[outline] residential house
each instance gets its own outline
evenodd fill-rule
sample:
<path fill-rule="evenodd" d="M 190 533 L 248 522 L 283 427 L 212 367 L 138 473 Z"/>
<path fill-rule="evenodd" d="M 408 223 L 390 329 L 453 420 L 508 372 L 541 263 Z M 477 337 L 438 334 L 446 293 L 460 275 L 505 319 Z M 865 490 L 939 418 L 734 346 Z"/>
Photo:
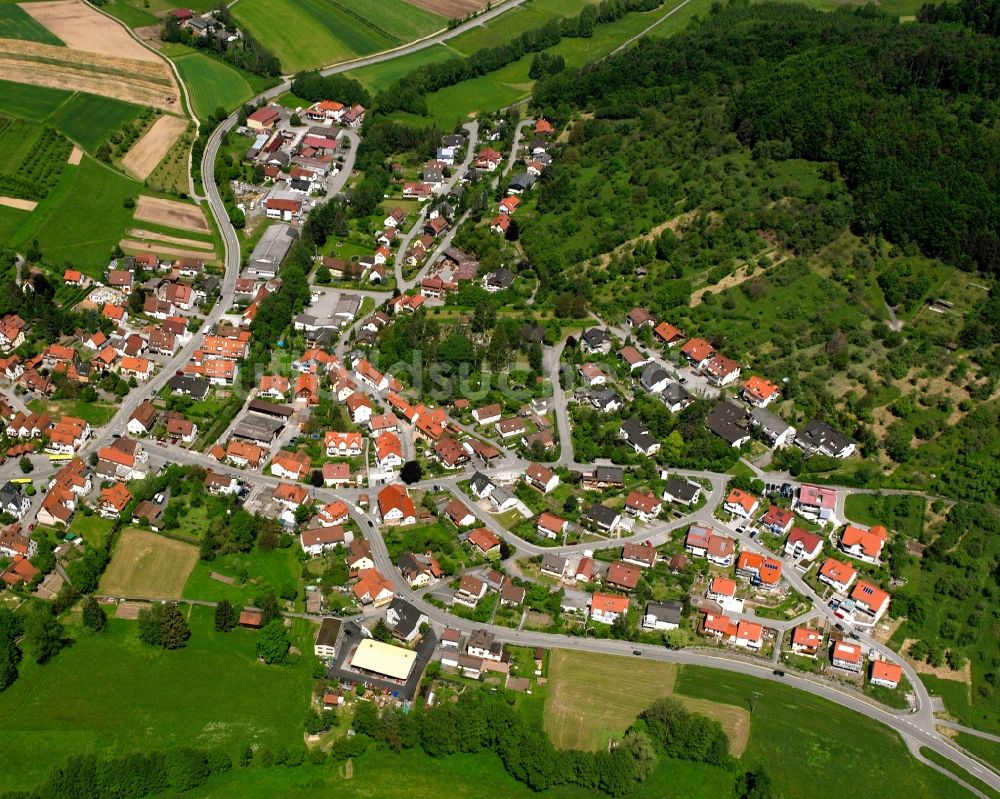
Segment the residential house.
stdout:
<path fill-rule="evenodd" d="M 751 376 L 743 385 L 741 391 L 741 397 L 752 406 L 759 408 L 764 408 L 776 399 L 781 394 L 777 385 L 759 376 Z"/>
<path fill-rule="evenodd" d="M 462 576 L 457 590 L 453 597 L 453 602 L 472 608 L 475 608 L 480 600 L 485 596 L 488 587 L 485 582 L 476 577 L 467 574 Z"/>
<path fill-rule="evenodd" d="M 713 385 L 720 387 L 728 385 L 736 381 L 740 375 L 741 368 L 738 362 L 721 355 L 717 355 L 701 366 L 702 372 L 706 374 L 709 382 Z"/>
<path fill-rule="evenodd" d="M 617 352 L 618 356 L 629 368 L 630 372 L 633 372 L 637 369 L 641 369 L 650 363 L 650 359 L 637 350 L 634 346 L 629 345 L 622 348 Z"/>
<path fill-rule="evenodd" d="M 360 570 L 358 580 L 351 588 L 354 597 L 364 605 L 371 605 L 377 607 L 391 602 L 394 596 L 394 587 L 392 582 L 384 577 L 374 568 Z"/>
<path fill-rule="evenodd" d="M 304 480 L 308 475 L 311 468 L 311 459 L 304 451 L 290 452 L 282 449 L 273 458 L 270 468 L 273 475 L 281 478 L 293 480 Z"/>
<path fill-rule="evenodd" d="M 416 510 L 412 500 L 405 486 L 398 484 L 391 484 L 386 486 L 378 493 L 377 502 L 380 516 L 382 523 L 388 526 L 398 526 L 416 524 Z"/>
<path fill-rule="evenodd" d="M 763 629 L 762 625 L 744 620 L 739 620 L 737 627 L 737 634 L 734 642 L 737 647 L 745 648 L 754 651 L 758 651 L 763 645 Z"/>
<path fill-rule="evenodd" d="M 544 512 L 539 515 L 536 526 L 536 530 L 538 534 L 549 539 L 555 539 L 562 535 L 568 530 L 569 522 L 558 517 L 548 512 Z"/>
<path fill-rule="evenodd" d="M 332 618 L 324 618 L 319 627 L 314 647 L 314 653 L 316 657 L 324 659 L 332 659 L 336 657 L 336 653 L 337 643 L 341 629 L 342 623 L 340 619 Z"/>
<path fill-rule="evenodd" d="M 697 338 L 691 338 L 681 349 L 681 353 L 688 362 L 695 368 L 700 368 L 709 362 L 716 354 L 713 346 L 703 339 Z"/>
<path fill-rule="evenodd" d="M 791 530 L 794 520 L 794 515 L 791 510 L 771 504 L 765 514 L 761 517 L 760 522 L 763 526 L 773 533 L 779 535 L 787 534 Z"/>
<path fill-rule="evenodd" d="M 137 441 L 127 438 L 116 439 L 112 444 L 98 450 L 97 475 L 103 479 L 126 481 L 140 479 L 146 475 L 145 466 L 148 456 Z"/>
<path fill-rule="evenodd" d="M 361 455 L 363 444 L 363 438 L 361 433 L 355 432 L 326 431 L 324 439 L 326 453 L 328 457 L 356 457 Z"/>
<path fill-rule="evenodd" d="M 738 488 L 733 488 L 729 493 L 724 504 L 724 510 L 734 516 L 739 516 L 745 518 L 751 518 L 759 509 L 760 504 L 758 498 L 749 493 Z"/>
<path fill-rule="evenodd" d="M 815 658 L 821 648 L 823 636 L 819 631 L 807 627 L 797 626 L 793 631 L 791 641 L 791 649 L 794 654 L 812 658 Z"/>
<path fill-rule="evenodd" d="M 819 580 L 829 585 L 836 591 L 844 594 L 857 577 L 857 570 L 849 564 L 829 557 L 821 566 L 818 573 Z"/>
<path fill-rule="evenodd" d="M 619 561 L 611 564 L 603 581 L 610 587 L 624 591 L 632 591 L 637 587 L 642 575 L 641 569 L 629 564 Z"/>
<path fill-rule="evenodd" d="M 644 630 L 664 632 L 679 628 L 682 619 L 683 603 L 676 600 L 667 600 L 660 602 L 649 601 L 646 605 L 641 624 Z"/>
<path fill-rule="evenodd" d="M 476 550 L 487 557 L 494 557 L 499 556 L 501 547 L 501 542 L 500 538 L 486 528 L 479 527 L 469 532 L 467 538 L 468 543 Z"/>
<path fill-rule="evenodd" d="M 582 519 L 598 530 L 608 534 L 614 533 L 621 526 L 621 514 L 614 509 L 605 505 L 598 503 L 593 503 L 585 512 Z"/>
<path fill-rule="evenodd" d="M 800 515 L 820 521 L 831 520 L 835 516 L 837 495 L 835 489 L 808 484 L 802 484 L 797 497 L 792 505 Z"/>
<path fill-rule="evenodd" d="M 29 510 L 31 506 L 31 501 L 29 497 L 25 495 L 20 484 L 14 483 L 8 480 L 0 489 L 0 513 L 7 513 L 19 521 Z"/>
<path fill-rule="evenodd" d="M 677 478 L 670 478 L 665 481 L 663 497 L 664 501 L 673 502 L 687 506 L 691 506 L 695 504 L 700 496 L 702 489 L 700 485 L 691 481 Z"/>
<path fill-rule="evenodd" d="M 603 329 L 597 328 L 590 328 L 582 333 L 580 340 L 580 344 L 584 352 L 592 354 L 606 354 L 610 353 L 612 343 L 611 339 Z"/>
<path fill-rule="evenodd" d="M 429 553 L 422 554 L 409 552 L 402 552 L 397 559 L 396 565 L 403 577 L 412 588 L 419 588 L 432 585 L 444 575 L 436 559 Z"/>
<path fill-rule="evenodd" d="M 622 556 L 623 562 L 643 568 L 651 568 L 655 565 L 657 558 L 657 553 L 655 548 L 648 544 L 625 543 L 623 547 Z"/>
<path fill-rule="evenodd" d="M 406 642 L 411 642 L 420 635 L 421 627 L 428 623 L 428 617 L 415 607 L 399 597 L 392 600 L 386 611 L 385 622 L 396 639 Z"/>
<path fill-rule="evenodd" d="M 626 499 L 625 508 L 626 513 L 631 515 L 646 523 L 650 522 L 658 516 L 662 509 L 662 502 L 653 495 L 644 493 L 637 491 L 631 491 Z"/>
<path fill-rule="evenodd" d="M 683 333 L 677 328 L 666 322 L 660 322 L 654 329 L 654 335 L 669 348 L 678 345 L 684 338 Z"/>
<path fill-rule="evenodd" d="M 311 557 L 315 557 L 344 544 L 346 540 L 344 528 L 340 525 L 328 527 L 318 526 L 302 531 L 299 537 L 302 550 Z"/>
<path fill-rule="evenodd" d="M 191 444 L 197 436 L 198 430 L 197 425 L 175 412 L 168 414 L 166 429 L 168 437 L 175 440 L 179 439 L 182 443 Z"/>
<path fill-rule="evenodd" d="M 23 534 L 16 525 L 11 525 L 0 532 L 0 556 L 10 558 L 20 557 L 31 558 L 37 554 L 37 543 L 27 535 Z"/>
<path fill-rule="evenodd" d="M 655 362 L 648 362 L 644 368 L 640 376 L 640 384 L 643 389 L 651 393 L 660 394 L 672 383 L 669 373 Z"/>
<path fill-rule="evenodd" d="M 736 568 L 736 575 L 751 582 L 756 587 L 765 591 L 774 590 L 779 584 L 781 576 L 782 566 L 781 561 L 774 558 L 764 556 L 754 552 L 742 551 L 738 560 Z"/>
<path fill-rule="evenodd" d="M 750 413 L 750 424 L 763 435 L 764 440 L 774 448 L 787 446 L 795 439 L 795 428 L 779 416 L 763 408 L 751 408 Z"/>
<path fill-rule="evenodd" d="M 887 531 L 884 526 L 876 525 L 868 529 L 848 524 L 841 534 L 839 548 L 846 554 L 867 563 L 875 564 L 879 562 L 880 556 L 887 542 Z"/>
<path fill-rule="evenodd" d="M 309 498 L 309 492 L 305 487 L 297 484 L 283 483 L 279 483 L 273 492 L 273 497 L 274 501 L 281 505 L 289 511 L 294 512 Z"/>
<path fill-rule="evenodd" d="M 714 576 L 706 592 L 706 598 L 716 603 L 725 611 L 735 613 L 742 613 L 744 604 L 742 599 L 737 598 L 737 585 L 734 580 L 720 576 Z"/>
<path fill-rule="evenodd" d="M 126 430 L 131 434 L 136 436 L 147 435 L 152 432 L 157 416 L 156 410 L 152 403 L 148 401 L 143 401 L 136 409 L 131 416 L 126 426 Z"/>
<path fill-rule="evenodd" d="M 833 667 L 860 674 L 862 672 L 863 664 L 862 648 L 860 644 L 843 641 L 835 641 L 831 649 L 831 664 Z"/>
<path fill-rule="evenodd" d="M 684 409 L 694 402 L 694 398 L 690 394 L 679 382 L 670 382 L 659 394 L 660 398 L 672 413 L 677 413 Z"/>
<path fill-rule="evenodd" d="M 567 559 L 553 553 L 548 553 L 543 555 L 540 567 L 540 572 L 556 579 L 561 580 L 568 576 L 569 564 Z"/>
<path fill-rule="evenodd" d="M 850 595 L 850 599 L 854 600 L 856 609 L 861 611 L 871 617 L 871 624 L 877 623 L 888 608 L 890 603 L 890 597 L 888 593 L 866 581 L 860 579 Z"/>
<path fill-rule="evenodd" d="M 476 518 L 462 501 L 457 498 L 453 498 L 448 503 L 445 509 L 445 514 L 453 524 L 460 528 L 468 526 L 475 523 Z"/>
<path fill-rule="evenodd" d="M 738 448 L 749 442 L 751 437 L 747 428 L 745 411 L 729 402 L 723 401 L 718 403 L 706 417 L 705 426 L 715 435 L 728 443 L 731 447 Z"/>
<path fill-rule="evenodd" d="M 590 608 L 590 617 L 593 621 L 605 624 L 613 624 L 618 617 L 628 611 L 629 604 L 628 597 L 600 592 L 596 592 L 591 595 Z"/>
<path fill-rule="evenodd" d="M 902 678 L 902 669 L 901 665 L 882 660 L 875 660 L 871 661 L 870 682 L 871 684 L 895 690 Z"/>
<path fill-rule="evenodd" d="M 817 453 L 839 459 L 847 458 L 854 453 L 856 446 L 853 441 L 824 422 L 813 420 L 806 425 L 795 437 L 795 444 L 808 454 Z"/>
<path fill-rule="evenodd" d="M 631 418 L 622 422 L 619 431 L 619 437 L 631 444 L 636 452 L 648 457 L 654 455 L 660 448 L 660 442 L 653 437 L 645 423 L 635 418 Z"/>
<path fill-rule="evenodd" d="M 725 616 L 712 613 L 705 613 L 700 626 L 699 632 L 703 635 L 710 637 L 723 642 L 730 643 L 735 642 L 738 631 L 738 626 L 737 622 Z"/>
<path fill-rule="evenodd" d="M 132 498 L 131 494 L 123 484 L 117 483 L 109 487 L 102 489 L 97 508 L 98 514 L 105 518 L 118 519 Z"/>
<path fill-rule="evenodd" d="M 553 491 L 559 485 L 560 481 L 559 477 L 551 470 L 546 467 L 536 463 L 530 463 L 524 474 L 524 478 L 526 483 L 539 491 L 543 494 L 547 494 Z"/>
<path fill-rule="evenodd" d="M 375 440 L 375 459 L 380 471 L 385 472 L 393 471 L 402 466 L 403 462 L 401 440 L 395 433 L 386 431 L 377 436 Z"/>
<path fill-rule="evenodd" d="M 365 538 L 355 538 L 349 544 L 346 562 L 351 572 L 355 572 L 359 573 L 368 570 L 374 569 L 374 561 L 372 555 L 370 543 Z"/>

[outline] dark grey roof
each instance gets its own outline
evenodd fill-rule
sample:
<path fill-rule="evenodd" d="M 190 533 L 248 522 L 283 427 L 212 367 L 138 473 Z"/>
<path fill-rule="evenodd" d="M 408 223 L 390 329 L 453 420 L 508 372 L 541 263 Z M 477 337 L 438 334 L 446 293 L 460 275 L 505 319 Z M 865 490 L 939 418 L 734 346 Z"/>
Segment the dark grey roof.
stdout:
<path fill-rule="evenodd" d="M 604 330 L 599 328 L 590 328 L 582 333 L 581 340 L 587 343 L 588 347 L 595 348 L 599 347 L 609 340 Z"/>
<path fill-rule="evenodd" d="M 755 407 L 751 409 L 750 416 L 753 422 L 759 426 L 768 430 L 777 435 L 779 435 L 790 427 L 783 419 L 767 409 Z"/>
<path fill-rule="evenodd" d="M 594 472 L 593 479 L 599 482 L 614 483 L 624 483 L 624 468 L 615 466 L 596 466 Z"/>
<path fill-rule="evenodd" d="M 487 275 L 486 280 L 487 284 L 491 286 L 495 286 L 502 289 L 508 288 L 514 281 L 515 277 L 512 271 L 502 266 L 501 268 Z"/>
<path fill-rule="evenodd" d="M 194 377 L 183 375 L 175 375 L 169 379 L 168 384 L 169 388 L 173 392 L 189 395 L 198 398 L 204 398 L 207 394 L 210 387 L 209 381 L 202 378 Z"/>
<path fill-rule="evenodd" d="M 478 471 L 475 472 L 470 480 L 470 486 L 477 494 L 481 493 L 487 486 L 494 485 L 492 480 L 486 475 Z"/>
<path fill-rule="evenodd" d="M 564 572 L 566 566 L 567 560 L 559 555 L 553 554 L 547 554 L 543 556 L 541 564 L 542 569 L 549 572 L 560 573 Z"/>
<path fill-rule="evenodd" d="M 650 362 L 643 368 L 640 379 L 641 386 L 649 391 L 656 384 L 669 379 L 669 373 L 655 362 Z"/>
<path fill-rule="evenodd" d="M 664 494 L 685 502 L 693 502 L 700 490 L 700 486 L 681 479 L 672 478 L 665 483 Z"/>
<path fill-rule="evenodd" d="M 521 172 L 514 176 L 509 183 L 510 188 L 521 190 L 527 190 L 533 187 L 536 180 L 535 175 L 525 172 Z"/>
<path fill-rule="evenodd" d="M 411 635 L 421 622 L 422 612 L 418 609 L 404 600 L 397 597 L 392 600 L 387 612 L 387 622 L 391 630 L 397 635 L 405 639 Z M 393 616 L 395 623 L 389 621 Z"/>
<path fill-rule="evenodd" d="M 543 341 L 546 332 L 545 328 L 539 325 L 525 324 L 521 329 L 520 333 L 522 338 L 526 341 L 533 343 L 539 343 Z"/>
<path fill-rule="evenodd" d="M 604 527 L 610 527 L 620 515 L 617 511 L 599 503 L 595 503 L 588 508 L 585 514 L 586 518 Z"/>
<path fill-rule="evenodd" d="M 839 453 L 848 448 L 853 442 L 849 438 L 822 421 L 812 420 L 796 435 L 796 442 L 811 451 L 820 451 L 832 455 Z"/>
<path fill-rule="evenodd" d="M 667 385 L 661 392 L 661 396 L 667 405 L 673 405 L 691 400 L 691 395 L 680 383 L 672 382 Z"/>
<path fill-rule="evenodd" d="M 632 418 L 622 422 L 620 428 L 626 440 L 639 448 L 646 450 L 658 443 L 656 439 L 652 436 L 647 426 L 642 421 Z"/>
<path fill-rule="evenodd" d="M 717 404 L 708 415 L 705 422 L 706 427 L 713 433 L 731 445 L 747 435 L 745 424 L 746 414 L 744 410 L 728 402 L 723 401 Z"/>
<path fill-rule="evenodd" d="M 317 636 L 316 644 L 323 646 L 335 646 L 338 637 L 341 629 L 341 620 L 336 618 L 328 617 L 322 620 Z"/>
<path fill-rule="evenodd" d="M 589 393 L 589 398 L 592 404 L 599 409 L 604 409 L 610 406 L 613 402 L 620 401 L 619 397 L 615 391 L 606 387 L 591 389 Z"/>
<path fill-rule="evenodd" d="M 254 441 L 270 443 L 273 439 L 285 426 L 285 422 L 279 419 L 247 413 L 234 427 L 232 433 L 234 437 Z"/>
<path fill-rule="evenodd" d="M 675 624 L 680 623 L 683 606 L 682 602 L 675 600 L 668 600 L 660 602 L 648 602 L 645 611 L 645 615 L 649 616 L 653 616 L 659 621 Z"/>

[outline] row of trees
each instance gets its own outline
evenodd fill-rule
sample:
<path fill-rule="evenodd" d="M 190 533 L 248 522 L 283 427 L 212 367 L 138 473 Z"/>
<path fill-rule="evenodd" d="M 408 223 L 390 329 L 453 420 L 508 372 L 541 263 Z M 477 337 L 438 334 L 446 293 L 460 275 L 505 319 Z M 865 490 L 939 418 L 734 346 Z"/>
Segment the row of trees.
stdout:
<path fill-rule="evenodd" d="M 420 709 L 406 714 L 392 705 L 380 711 L 371 703 L 359 703 L 353 723 L 354 731 L 380 741 L 396 751 L 419 747 L 433 758 L 458 753 L 495 752 L 511 776 L 538 792 L 564 784 L 599 790 L 611 796 L 624 796 L 653 771 L 658 754 L 720 766 L 730 767 L 727 738 L 718 723 L 686 710 L 675 700 L 663 700 L 653 705 L 611 752 L 557 751 L 545 734 L 502 697 L 485 691 L 463 693 L 456 702 L 443 702 L 429 709 Z"/>
<path fill-rule="evenodd" d="M 425 114 L 427 110 L 425 94 L 462 82 L 502 68 L 531 53 L 539 53 L 559 43 L 563 37 L 590 38 L 597 26 L 612 22 L 633 11 L 649 11 L 660 6 L 663 0 L 603 0 L 599 4 L 586 6 L 576 17 L 552 19 L 539 28 L 530 29 L 508 42 L 493 47 L 483 48 L 468 56 L 422 66 L 414 70 L 375 96 L 375 110 L 380 114 L 388 114 L 401 109 L 416 114 Z M 559 65 L 550 57 L 545 63 L 545 71 L 551 74 Z"/>

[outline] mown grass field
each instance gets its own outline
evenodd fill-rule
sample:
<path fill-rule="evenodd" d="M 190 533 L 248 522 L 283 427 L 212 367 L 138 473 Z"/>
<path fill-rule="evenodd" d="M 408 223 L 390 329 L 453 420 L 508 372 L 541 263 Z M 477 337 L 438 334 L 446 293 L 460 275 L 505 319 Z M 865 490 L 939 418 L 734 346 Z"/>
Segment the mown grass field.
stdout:
<path fill-rule="evenodd" d="M 448 21 L 442 16 L 402 0 L 328 0 L 328 2 L 362 18 L 372 27 L 402 42 L 418 39 L 446 27 Z"/>
<path fill-rule="evenodd" d="M 342 61 L 393 47 L 401 41 L 366 24 L 325 0 L 242 0 L 233 7 L 232 12 L 237 21 L 275 53 L 280 60 L 283 72 L 290 73 Z M 391 8 L 403 0 L 387 0 L 387 7 Z"/>
<path fill-rule="evenodd" d="M 748 708 L 751 692 L 760 694 L 751 717 L 749 742 L 741 760 L 748 766 L 764 764 L 775 783 L 776 794 L 788 799 L 818 799 L 829 796 L 852 796 L 861 799 L 926 799 L 967 798 L 968 794 L 947 778 L 912 759 L 899 737 L 887 727 L 826 700 L 775 682 L 702 667 L 680 666 L 675 687 L 675 693 Z"/>
<path fill-rule="evenodd" d="M 85 93 L 76 93 L 45 120 L 54 126 L 80 145 L 83 149 L 93 154 L 102 143 L 108 139 L 111 134 L 136 118 L 141 110 L 139 106 L 113 99 Z"/>
<path fill-rule="evenodd" d="M 450 40 L 448 45 L 462 54 L 468 55 L 482 48 L 493 47 L 513 39 L 527 31 L 539 28 L 552 19 L 574 17 L 588 4 L 593 4 L 593 0 L 528 0 L 528 2 L 514 8 L 505 13 Z"/>
<path fill-rule="evenodd" d="M 14 39 L 39 42 L 57 46 L 63 45 L 62 41 L 32 17 L 19 6 L 14 4 L 0 4 L 0 38 Z"/>
<path fill-rule="evenodd" d="M 117 406 L 102 402 L 84 402 L 80 400 L 48 400 L 36 400 L 29 402 L 29 409 L 39 412 L 46 412 L 58 416 L 67 415 L 81 418 L 90 423 L 92 427 L 104 426 L 112 418 L 117 411 Z"/>
<path fill-rule="evenodd" d="M 193 545 L 170 539 L 153 532 L 136 529 L 129 529 L 122 532 L 115 545 L 113 557 L 100 582 L 100 592 L 106 595 L 128 597 L 180 598 L 185 584 L 198 558 L 198 549 Z"/>
<path fill-rule="evenodd" d="M 597 799 L 607 794 L 573 787 L 563 787 L 537 793 L 510 777 L 497 757 L 491 754 L 458 755 L 437 759 L 428 758 L 418 750 L 403 750 L 400 754 L 372 749 L 352 761 L 352 779 L 344 779 L 341 769 L 311 767 L 235 770 L 211 779 L 186 795 L 200 799 L 226 799 L 235 795 L 247 799 L 313 799 L 318 796 L 336 796 L 340 799 L 411 799 L 415 797 L 445 795 L 452 799 Z M 680 761 L 663 760 L 647 781 L 628 795 L 632 799 L 718 799 L 732 795 L 733 775 L 723 770 Z"/>
<path fill-rule="evenodd" d="M 427 64 L 440 62 L 459 55 L 444 45 L 435 45 L 401 57 L 345 73 L 347 77 L 357 80 L 363 84 L 370 92 L 374 93 L 386 88 L 402 78 L 412 71 Z"/>
<path fill-rule="evenodd" d="M 0 791 L 34 788 L 41 783 L 51 768 L 79 751 L 117 754 L 183 745 L 224 748 L 235 758 L 246 744 L 276 746 L 301 744 L 302 722 L 312 683 L 307 659 L 287 666 L 266 666 L 256 661 L 256 633 L 244 630 L 216 634 L 211 608 L 183 608 L 193 632 L 185 649 L 169 652 L 139 642 L 135 622 L 110 618 L 107 630 L 97 636 L 77 629 L 69 632 L 75 641 L 44 666 L 37 666 L 29 653 L 21 664 L 19 680 L 0 695 L 0 742 L 6 763 L 18 766 L 0 769 Z M 315 627 L 299 620 L 292 629 L 295 644 L 304 648 Z"/>
<path fill-rule="evenodd" d="M 134 199 L 138 194 L 140 185 L 86 156 L 78 166 L 66 166 L 58 183 L 50 193 L 9 237 L 9 246 L 22 247 L 36 239 L 45 258 L 56 263 L 71 261 L 75 267 L 93 277 L 98 277 L 107 266 L 109 255 L 130 220 L 132 211 L 123 205 L 127 198 Z"/>
<path fill-rule="evenodd" d="M 611 739 L 618 738 L 655 699 L 673 694 L 677 671 L 676 665 L 649 660 L 558 649 L 550 653 L 548 691 L 544 715 L 546 731 L 558 748 L 568 749 L 603 750 Z M 733 754 L 738 755 L 745 749 L 749 727 L 749 714 L 746 709 L 678 696 L 690 708 L 720 722 L 730 738 Z"/>
<path fill-rule="evenodd" d="M 266 553 L 255 549 L 248 553 L 223 555 L 210 562 L 198 560 L 183 587 L 183 598 L 215 601 L 226 599 L 236 604 L 253 604 L 255 596 L 270 587 L 277 591 L 283 586 L 298 584 L 300 568 L 296 555 L 297 545 L 293 548 L 279 549 Z M 211 578 L 213 572 L 234 579 L 232 584 Z M 242 584 L 239 578 L 244 568 L 248 579 Z"/>
<path fill-rule="evenodd" d="M 195 115 L 204 120 L 219 107 L 230 111 L 255 94 L 252 86 L 239 71 L 221 62 L 199 53 L 191 53 L 173 59 L 188 90 Z"/>
<path fill-rule="evenodd" d="M 140 110 L 138 106 L 110 98 L 67 90 L 55 89 L 5 81 L 0 81 L 0 113 L 35 122 L 46 122 L 59 130 L 91 153 L 113 133 L 126 123 L 136 118 Z M 0 4 L 0 10 L 9 7 Z"/>

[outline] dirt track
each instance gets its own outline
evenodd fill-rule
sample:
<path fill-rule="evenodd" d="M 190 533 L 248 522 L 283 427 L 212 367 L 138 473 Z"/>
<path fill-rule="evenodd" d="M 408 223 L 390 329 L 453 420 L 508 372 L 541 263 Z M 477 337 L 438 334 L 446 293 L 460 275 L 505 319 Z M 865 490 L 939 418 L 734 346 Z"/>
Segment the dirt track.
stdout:
<path fill-rule="evenodd" d="M 422 8 L 450 19 L 460 19 L 471 13 L 481 11 L 487 4 L 478 0 L 406 0 L 412 5 Z"/>
<path fill-rule="evenodd" d="M 129 150 L 122 160 L 122 165 L 143 181 L 157 166 L 177 139 L 187 129 L 188 121 L 172 115 L 164 115 L 157 120 Z"/>
<path fill-rule="evenodd" d="M 126 232 L 127 236 L 136 240 L 161 242 L 199 249 L 213 250 L 214 246 L 212 243 L 162 234 L 142 229 L 131 229 Z"/>
<path fill-rule="evenodd" d="M 125 58 L 19 40 L 0 39 L 0 72 L 5 80 L 62 89 L 68 88 L 167 110 L 178 110 L 178 89 L 166 62 Z"/>
<path fill-rule="evenodd" d="M 123 27 L 79 0 L 58 0 L 54 2 L 34 2 L 21 4 L 21 8 L 65 43 L 67 48 L 102 54 L 113 53 L 118 57 L 163 63 L 159 57 L 133 39 Z"/>
<path fill-rule="evenodd" d="M 39 204 L 36 201 L 9 197 L 4 196 L 0 196 L 0 205 L 20 210 L 31 211 Z"/>
<path fill-rule="evenodd" d="M 178 258 L 188 258 L 205 261 L 217 261 L 214 251 L 191 250 L 149 241 L 140 241 L 128 239 L 122 239 L 119 244 L 123 251 L 130 253 L 140 253 L 151 252 L 163 256 L 172 256 Z"/>
<path fill-rule="evenodd" d="M 133 218 L 139 220 L 176 228 L 209 233 L 209 226 L 200 207 L 186 203 L 140 195 Z"/>

